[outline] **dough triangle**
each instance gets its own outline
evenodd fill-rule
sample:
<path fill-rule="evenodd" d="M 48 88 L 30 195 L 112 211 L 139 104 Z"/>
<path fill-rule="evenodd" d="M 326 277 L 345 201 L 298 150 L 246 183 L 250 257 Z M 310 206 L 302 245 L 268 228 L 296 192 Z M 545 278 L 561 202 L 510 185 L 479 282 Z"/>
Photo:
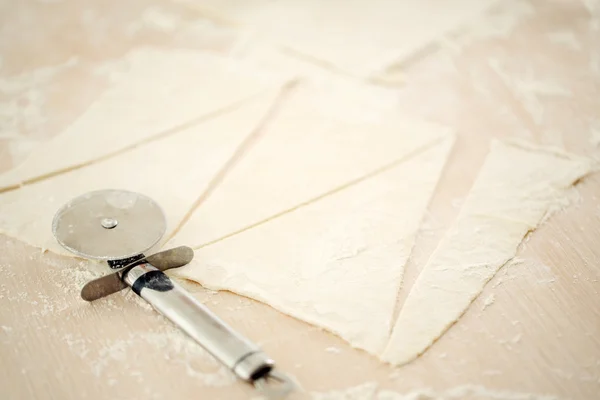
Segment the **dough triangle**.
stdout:
<path fill-rule="evenodd" d="M 335 116 L 330 110 L 319 107 L 316 98 L 325 94 L 311 90 L 298 89 L 282 106 L 269 123 L 262 137 L 213 193 L 200 206 L 170 243 L 171 246 L 180 245 L 199 247 L 253 226 L 357 180 L 362 179 L 377 170 L 403 159 L 445 137 L 450 130 L 440 126 L 401 117 L 397 113 L 372 120 L 362 120 Z"/>
<path fill-rule="evenodd" d="M 405 264 L 409 258 L 415 237 L 454 140 L 452 134 L 403 162 L 360 182 L 249 230 L 199 250 L 192 264 L 172 272 L 178 276 L 196 281 L 212 289 L 232 291 L 264 302 L 285 313 L 336 333 L 356 347 L 364 349 L 374 354 L 380 352 L 388 339 L 393 311 Z"/>
<path fill-rule="evenodd" d="M 460 317 L 502 265 L 514 257 L 519 245 L 527 233 L 536 228 L 551 209 L 565 200 L 564 195 L 573 183 L 589 172 L 591 167 L 589 160 L 551 150 L 495 141 L 487 158 L 453 226 L 437 248 L 412 288 L 401 310 L 390 341 L 382 356 L 384 360 L 397 365 L 404 364 L 418 357 Z"/>
<path fill-rule="evenodd" d="M 0 191 L 17 186 L 23 183 L 84 165 L 99 160 L 166 133 L 182 125 L 236 106 L 241 102 L 275 87 L 252 71 L 243 72 L 239 67 L 235 72 L 227 68 L 226 60 L 206 53 L 187 50 L 171 50 L 143 49 L 134 52 L 128 56 L 131 64 L 129 72 L 114 86 L 110 88 L 75 121 L 63 132 L 50 141 L 37 147 L 22 164 L 0 176 Z"/>
<path fill-rule="evenodd" d="M 419 1 L 377 0 L 366 1 L 318 0 L 281 0 L 275 1 L 249 0 L 178 0 L 205 11 L 209 16 L 216 16 L 259 32 L 267 38 L 280 44 L 285 49 L 301 57 L 335 70 L 340 70 L 361 77 L 373 77 L 388 67 L 413 55 L 439 37 L 480 13 L 493 4 L 494 0 L 460 0 L 448 1 L 424 0 Z"/>
<path fill-rule="evenodd" d="M 176 228 L 197 198 L 206 190 L 210 182 L 267 114 L 279 92 L 274 92 L 260 96 L 256 101 L 248 102 L 231 112 L 166 137 L 135 148 L 125 153 L 80 169 L 73 170 L 21 188 L 0 194 L 0 232 L 22 240 L 34 246 L 46 248 L 62 254 L 69 254 L 58 245 L 51 234 L 51 223 L 54 215 L 61 206 L 74 197 L 90 191 L 104 189 L 122 189 L 142 193 L 154 199 L 165 211 L 167 219 L 167 235 Z M 68 155 L 69 148 L 64 148 L 55 156 Z"/>

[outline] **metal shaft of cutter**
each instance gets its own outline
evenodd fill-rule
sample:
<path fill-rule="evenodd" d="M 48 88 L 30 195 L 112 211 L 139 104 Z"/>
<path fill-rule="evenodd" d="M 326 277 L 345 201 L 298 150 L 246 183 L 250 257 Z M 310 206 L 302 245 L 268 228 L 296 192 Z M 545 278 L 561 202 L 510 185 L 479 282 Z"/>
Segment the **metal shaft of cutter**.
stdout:
<path fill-rule="evenodd" d="M 239 378 L 252 383 L 269 375 L 274 366 L 274 362 L 263 353 L 260 348 L 234 331 L 203 305 L 161 271 L 148 263 L 143 263 L 132 268 L 124 273 L 123 280 L 137 294 L 148 302 L 159 312 L 185 332 L 218 360 L 231 369 Z"/>

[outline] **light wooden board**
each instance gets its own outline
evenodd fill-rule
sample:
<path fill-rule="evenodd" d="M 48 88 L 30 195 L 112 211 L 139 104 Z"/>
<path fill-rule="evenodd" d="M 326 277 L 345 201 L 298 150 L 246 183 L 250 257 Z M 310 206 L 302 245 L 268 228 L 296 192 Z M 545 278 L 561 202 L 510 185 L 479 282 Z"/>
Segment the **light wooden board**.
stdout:
<path fill-rule="evenodd" d="M 257 342 L 310 393 L 342 390 L 373 381 L 400 394 L 430 388 L 447 393 L 460 385 L 478 385 L 482 394 L 471 398 L 512 398 L 520 393 L 547 394 L 569 399 L 596 399 L 600 392 L 600 175 L 591 176 L 578 185 L 581 201 L 550 219 L 524 243 L 518 254 L 521 261 L 504 267 L 456 325 L 419 360 L 396 370 L 353 348 L 334 336 L 279 313 L 266 306 L 229 293 L 209 293 L 197 285 L 185 284 L 195 295 L 230 324 Z M 407 271 L 399 302 L 400 306 L 419 271 L 454 218 L 486 154 L 488 142 L 494 137 L 518 137 L 588 155 L 599 154 L 591 141 L 593 128 L 600 129 L 600 17 L 596 2 L 560 1 L 506 1 L 483 23 L 456 34 L 405 63 L 406 85 L 398 90 L 402 111 L 457 128 L 460 137 L 432 204 Z M 6 399 L 156 399 L 171 398 L 244 399 L 253 394 L 132 294 L 123 293 L 90 305 L 79 299 L 79 289 L 89 276 L 86 262 L 41 253 L 10 238 L 0 236 L 0 391 Z M 31 144 L 49 139 L 80 114 L 109 85 L 109 76 L 96 72 L 101 65 L 107 71 L 127 50 L 143 45 L 192 48 L 227 53 L 236 41 L 236 32 L 215 26 L 186 7 L 158 1 L 109 1 L 41 3 L 32 0 L 0 3 L 0 133 L 0 169 L 6 169 L 19 160 Z M 306 392 L 296 398 L 311 398 Z"/>

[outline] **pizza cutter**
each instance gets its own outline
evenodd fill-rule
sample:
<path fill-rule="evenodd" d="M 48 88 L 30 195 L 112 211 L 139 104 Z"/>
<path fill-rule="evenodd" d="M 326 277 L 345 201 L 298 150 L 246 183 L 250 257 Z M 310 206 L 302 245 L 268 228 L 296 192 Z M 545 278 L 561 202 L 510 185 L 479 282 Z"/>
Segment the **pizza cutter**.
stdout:
<path fill-rule="evenodd" d="M 105 260 L 115 272 L 87 283 L 82 289 L 81 296 L 85 301 L 93 301 L 129 287 L 158 311 L 185 332 L 218 360 L 231 369 L 236 376 L 252 384 L 269 399 L 281 399 L 293 390 L 293 385 L 289 378 L 275 370 L 274 362 L 256 345 L 233 330 L 207 308 L 166 275 L 163 271 L 185 265 L 192 260 L 194 253 L 191 248 L 184 246 L 164 251 L 148 256 L 143 254 L 159 242 L 166 230 L 166 219 L 159 205 L 145 195 L 121 190 L 102 190 L 85 194 L 70 201 L 57 212 L 52 223 L 53 235 L 62 246 L 77 255 L 85 258 Z"/>

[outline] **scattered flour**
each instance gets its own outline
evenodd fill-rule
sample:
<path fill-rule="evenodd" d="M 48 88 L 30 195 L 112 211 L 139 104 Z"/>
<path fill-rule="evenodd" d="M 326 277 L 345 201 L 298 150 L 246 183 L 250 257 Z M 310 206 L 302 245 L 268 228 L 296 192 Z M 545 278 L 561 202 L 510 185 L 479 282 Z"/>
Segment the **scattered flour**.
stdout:
<path fill-rule="evenodd" d="M 181 25 L 182 19 L 178 16 L 174 14 L 166 12 L 159 7 L 153 6 L 145 9 L 139 20 L 135 21 L 128 26 L 126 32 L 130 35 L 134 35 L 143 30 L 148 28 L 166 33 L 173 33 Z"/>
<path fill-rule="evenodd" d="M 192 43 L 231 43 L 233 40 L 234 33 L 226 27 L 210 19 L 199 17 L 190 19 L 190 13 L 179 13 L 167 10 L 159 6 L 149 6 L 143 10 L 138 18 L 127 25 L 124 32 L 131 37 L 138 35 L 147 35 L 149 32 L 163 34 L 167 35 L 176 42 L 186 43 L 190 43 L 190 38 Z M 236 32 L 235 37 L 240 33 Z"/>
<path fill-rule="evenodd" d="M 582 0 L 582 2 L 592 16 L 597 13 L 600 13 L 600 3 L 596 0 Z"/>
<path fill-rule="evenodd" d="M 559 400 L 556 396 L 514 392 L 502 390 L 495 390 L 477 385 L 463 385 L 441 391 L 425 388 L 402 394 L 397 392 L 383 389 L 378 390 L 378 384 L 373 382 L 370 382 L 343 390 L 318 393 L 311 393 L 311 400 Z"/>
<path fill-rule="evenodd" d="M 80 358 L 91 359 L 95 376 L 100 376 L 109 365 L 110 361 L 124 361 L 130 358 L 135 343 L 141 341 L 156 347 L 158 351 L 164 350 L 165 358 L 184 365 L 188 374 L 207 386 L 223 386 L 233 383 L 236 379 L 224 368 L 219 368 L 219 364 L 211 365 L 218 371 L 207 373 L 193 367 L 193 358 L 213 360 L 199 346 L 174 328 L 163 332 L 144 333 L 122 339 L 109 341 L 94 354 L 91 349 L 95 347 L 89 340 L 69 334 L 62 338 Z M 42 86 L 49 82 L 53 76 L 64 68 L 70 68 L 76 61 L 70 60 L 66 63 L 52 68 L 44 68 L 9 81 L 0 80 L 0 93 L 16 96 L 8 102 L 0 102 L 0 134 L 18 136 L 18 130 L 21 125 L 30 130 L 41 129 L 46 120 L 43 110 L 45 95 Z M 461 386 L 441 392 L 425 389 L 403 394 L 384 390 L 378 392 L 378 384 L 370 382 L 345 390 L 311 394 L 314 400 L 464 400 L 469 399 L 510 400 L 549 400 L 557 397 L 521 393 L 493 391 L 484 387 L 471 385 Z M 485 24 L 487 31 L 481 26 L 475 34 L 483 36 L 508 35 L 525 16 L 531 15 L 531 5 L 524 1 L 513 1 L 515 8 L 509 13 L 496 15 L 497 24 Z M 86 264 L 77 269 L 67 268 L 60 271 L 62 278 L 59 283 L 65 294 L 72 295 L 75 288 L 80 289 L 85 283 L 103 274 Z M 177 16 L 167 15 L 154 8 L 149 8 L 142 15 L 142 24 L 166 32 L 175 31 L 180 21 Z M 39 292 L 35 301 L 40 303 L 43 315 L 63 309 L 55 307 L 48 297 Z M 567 35 L 556 34 L 549 38 L 554 42 L 564 44 L 573 48 L 580 44 Z M 536 93 L 568 95 L 562 88 L 538 86 Z M 121 295 L 147 309 L 153 308 L 127 289 Z M 23 143 L 10 150 L 20 157 L 34 144 Z M 600 146 L 600 130 L 592 132 L 591 143 Z M 495 297 L 492 293 L 483 303 L 482 311 L 494 303 Z M 115 71 L 113 64 L 99 69 L 99 73 L 107 72 L 114 77 Z M 340 348 L 326 347 L 325 352 L 340 353 Z M 521 333 L 509 341 L 516 343 L 520 341 Z M 530 85 L 524 88 L 524 92 L 537 88 Z M 13 328 L 1 326 L 2 330 L 9 332 Z M 131 27 L 133 31 L 141 28 Z M 112 378 L 108 384 L 114 384 Z"/>
<path fill-rule="evenodd" d="M 596 75 L 600 75 L 600 52 L 596 53 L 594 53 L 590 54 L 589 62 L 589 66 L 590 72 L 591 72 Z"/>
<path fill-rule="evenodd" d="M 511 0 L 500 2 L 488 12 L 485 18 L 478 18 L 465 25 L 460 31 L 447 36 L 443 42 L 444 47 L 448 47 L 455 52 L 460 52 L 462 48 L 484 39 L 495 38 L 505 38 L 510 36 L 519 25 L 535 15 L 535 9 L 531 2 L 526 0 Z"/>
<path fill-rule="evenodd" d="M 552 277 L 551 278 L 541 279 L 540 279 L 536 282 L 539 284 L 549 284 L 554 283 L 556 282 L 556 278 Z"/>
<path fill-rule="evenodd" d="M 419 234 L 424 235 L 432 235 L 438 232 L 444 228 L 444 224 L 432 213 L 428 211 L 426 211 L 419 229 Z"/>
<path fill-rule="evenodd" d="M 8 150 L 11 156 L 12 161 L 12 165 L 17 165 L 24 161 L 34 148 L 38 146 L 42 142 L 39 140 L 21 136 L 13 136 L 8 144 Z"/>
<path fill-rule="evenodd" d="M 465 200 L 464 196 L 460 198 L 454 198 L 451 203 L 452 207 L 456 209 L 461 209 L 464 204 Z"/>
<path fill-rule="evenodd" d="M 509 341 L 514 344 L 515 344 L 520 342 L 522 337 L 522 333 L 518 333 Z"/>
<path fill-rule="evenodd" d="M 335 347 L 331 346 L 333 347 L 328 347 L 324 350 L 327 352 L 332 353 L 340 353 L 343 351 L 339 348 Z"/>
<path fill-rule="evenodd" d="M 332 391 L 321 393 L 311 393 L 311 400 L 367 400 L 376 399 L 376 393 L 378 389 L 378 384 L 374 382 L 369 382 L 361 385 L 338 391 Z"/>
<path fill-rule="evenodd" d="M 483 372 L 482 370 L 482 375 L 487 376 L 495 376 L 502 375 L 502 371 L 496 370 L 484 370 Z"/>
<path fill-rule="evenodd" d="M 544 120 L 546 111 L 542 100 L 546 97 L 572 97 L 572 92 L 554 82 L 542 79 L 532 68 L 524 68 L 523 72 L 520 76 L 506 73 L 502 64 L 499 60 L 492 59 L 488 62 L 490 66 L 507 86 L 513 91 L 515 95 L 522 103 L 536 125 L 541 125 Z"/>
<path fill-rule="evenodd" d="M 520 266 L 520 265 L 524 264 L 525 260 L 519 257 L 515 257 L 504 265 L 500 273 L 495 276 L 496 282 L 492 286 L 492 288 L 496 288 L 501 285 L 508 281 L 512 281 L 518 277 L 518 275 L 513 273 L 514 271 L 514 267 Z"/>
<path fill-rule="evenodd" d="M 481 309 L 482 311 L 484 310 L 490 306 L 495 302 L 495 296 L 492 292 L 484 301 Z"/>
<path fill-rule="evenodd" d="M 65 294 L 71 295 L 80 290 L 84 285 L 90 281 L 98 278 L 108 273 L 107 269 L 105 266 L 106 271 L 102 271 L 101 266 L 93 262 L 81 261 L 77 267 L 64 267 L 59 270 L 59 278 L 54 281 L 55 285 L 61 288 Z"/>
<path fill-rule="evenodd" d="M 101 343 L 95 342 L 83 335 L 65 334 L 62 338 L 72 352 L 83 360 L 87 362 L 93 375 L 99 377 L 104 377 L 111 371 L 111 367 L 115 362 L 127 366 L 131 377 L 141 380 L 143 375 L 136 373 L 134 368 L 138 363 L 138 359 L 148 357 L 148 345 L 152 350 L 152 355 L 164 355 L 161 362 L 170 363 L 183 366 L 187 375 L 196 380 L 200 385 L 216 387 L 228 386 L 236 381 L 235 376 L 225 367 L 215 360 L 197 344 L 176 328 L 165 323 L 160 331 L 144 333 L 129 334 L 123 338 L 115 339 L 103 339 Z"/>
<path fill-rule="evenodd" d="M 591 144 L 596 147 L 600 146 L 600 123 L 598 124 L 594 124 L 591 129 L 590 135 L 590 139 L 589 139 Z"/>
<path fill-rule="evenodd" d="M 560 31 L 558 32 L 549 33 L 548 37 L 552 43 L 558 44 L 566 47 L 573 50 L 581 50 L 582 46 L 580 42 L 577 38 L 574 33 L 567 31 Z"/>
<path fill-rule="evenodd" d="M 558 398 L 554 396 L 544 395 L 540 395 L 529 393 L 521 393 L 506 391 L 499 391 L 476 385 L 463 385 L 443 391 L 436 391 L 429 389 L 422 389 L 404 394 L 400 394 L 396 392 L 384 391 L 380 391 L 372 400 L 557 400 Z"/>
<path fill-rule="evenodd" d="M 37 135 L 43 134 L 47 120 L 47 115 L 45 109 L 48 87 L 56 76 L 66 70 L 73 68 L 79 62 L 75 56 L 65 62 L 54 66 L 35 69 L 15 76 L 0 77 L 0 135 L 16 137 L 26 133 Z"/>

